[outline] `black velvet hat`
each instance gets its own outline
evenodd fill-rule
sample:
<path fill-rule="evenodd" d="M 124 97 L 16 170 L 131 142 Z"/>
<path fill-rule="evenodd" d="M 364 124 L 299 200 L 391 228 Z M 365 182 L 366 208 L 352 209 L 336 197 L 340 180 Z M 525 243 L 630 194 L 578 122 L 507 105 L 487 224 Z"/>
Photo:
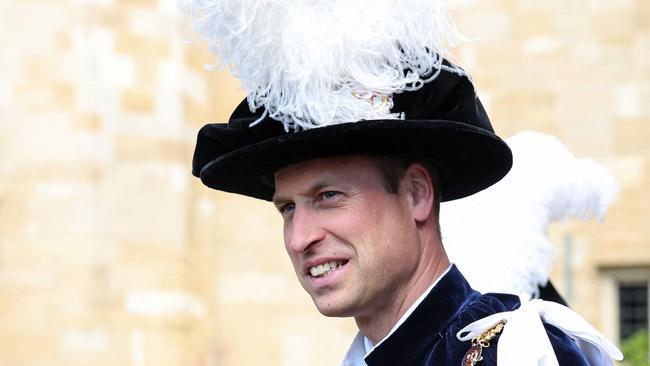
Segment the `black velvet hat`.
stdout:
<path fill-rule="evenodd" d="M 512 154 L 507 144 L 495 134 L 488 117 L 475 92 L 474 86 L 466 75 L 444 70 L 436 78 L 416 91 L 407 91 L 393 95 L 393 106 L 390 112 L 403 113 L 404 119 L 369 120 L 355 121 L 287 133 L 281 123 L 268 117 L 253 127 L 248 126 L 264 115 L 263 109 L 251 114 L 245 99 L 236 109 L 227 124 L 208 124 L 199 131 L 193 161 L 193 172 L 207 187 L 271 201 L 274 191 L 274 174 L 277 170 L 297 162 L 325 157 L 363 154 L 368 155 L 402 157 L 425 161 L 437 167 L 441 173 L 441 193 L 443 201 L 461 198 L 485 189 L 506 175 L 512 164 Z"/>

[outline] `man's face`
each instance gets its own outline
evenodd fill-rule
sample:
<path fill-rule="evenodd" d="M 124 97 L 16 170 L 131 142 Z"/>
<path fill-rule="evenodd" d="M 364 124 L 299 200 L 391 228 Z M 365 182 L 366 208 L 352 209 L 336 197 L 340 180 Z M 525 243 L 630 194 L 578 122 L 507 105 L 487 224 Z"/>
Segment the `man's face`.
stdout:
<path fill-rule="evenodd" d="M 360 156 L 314 160 L 292 165 L 277 172 L 275 176 L 276 191 L 274 201 L 284 219 L 284 236 L 285 246 L 301 284 L 310 295 L 320 312 L 328 316 L 365 316 L 374 314 L 398 300 L 405 286 L 413 277 L 420 253 L 417 242 L 416 224 L 411 214 L 408 196 L 401 188 L 397 194 L 387 193 L 383 183 L 383 178 L 376 159 Z"/>

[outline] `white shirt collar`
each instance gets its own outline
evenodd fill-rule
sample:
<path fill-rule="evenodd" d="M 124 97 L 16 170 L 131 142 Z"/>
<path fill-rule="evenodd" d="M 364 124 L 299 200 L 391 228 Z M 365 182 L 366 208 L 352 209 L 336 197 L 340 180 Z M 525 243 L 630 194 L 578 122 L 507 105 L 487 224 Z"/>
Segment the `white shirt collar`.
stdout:
<path fill-rule="evenodd" d="M 378 346 L 394 333 L 406 320 L 426 297 L 430 292 L 449 271 L 452 267 L 451 263 L 443 274 L 431 285 L 420 296 L 406 312 L 402 316 L 384 338 L 375 345 L 367 338 L 358 332 L 352 342 L 345 356 L 341 366 L 367 366 L 365 362 L 365 357 L 373 351 Z"/>

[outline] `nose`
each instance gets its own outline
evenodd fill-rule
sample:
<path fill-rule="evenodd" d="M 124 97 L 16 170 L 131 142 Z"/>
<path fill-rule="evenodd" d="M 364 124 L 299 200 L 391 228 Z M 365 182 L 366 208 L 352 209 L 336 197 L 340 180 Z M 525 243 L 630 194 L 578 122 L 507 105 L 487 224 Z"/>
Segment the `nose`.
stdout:
<path fill-rule="evenodd" d="M 310 247 L 323 240 L 325 236 L 325 231 L 321 226 L 318 219 L 318 215 L 309 207 L 302 206 L 296 208 L 290 220 L 285 223 L 285 228 L 284 232 L 285 238 L 285 244 L 288 251 L 298 253 L 307 251 Z"/>

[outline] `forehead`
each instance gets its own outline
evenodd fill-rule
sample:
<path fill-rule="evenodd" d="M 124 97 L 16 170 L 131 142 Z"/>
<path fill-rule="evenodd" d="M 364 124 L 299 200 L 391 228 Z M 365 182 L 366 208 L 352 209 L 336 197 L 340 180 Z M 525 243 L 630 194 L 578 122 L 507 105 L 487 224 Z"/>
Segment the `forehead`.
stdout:
<path fill-rule="evenodd" d="M 275 180 L 276 193 L 286 187 L 294 185 L 301 185 L 313 180 L 328 180 L 351 179 L 367 181 L 379 181 L 380 175 L 380 167 L 378 159 L 373 157 L 360 155 L 335 157 L 310 160 L 290 165 L 276 172 L 274 176 Z"/>

